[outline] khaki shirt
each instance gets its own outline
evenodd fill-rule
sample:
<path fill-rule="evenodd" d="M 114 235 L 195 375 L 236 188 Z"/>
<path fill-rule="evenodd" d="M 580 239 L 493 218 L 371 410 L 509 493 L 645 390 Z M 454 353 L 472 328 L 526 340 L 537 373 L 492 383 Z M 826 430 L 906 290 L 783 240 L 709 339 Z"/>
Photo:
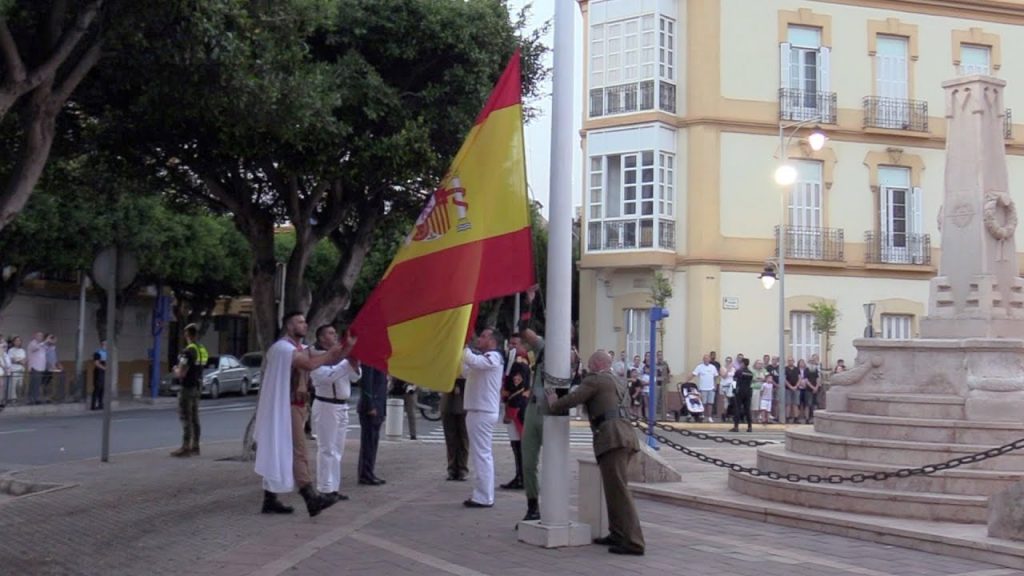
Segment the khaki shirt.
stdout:
<path fill-rule="evenodd" d="M 627 397 L 626 386 L 608 371 L 596 374 L 591 374 L 584 378 L 581 384 L 566 395 L 552 403 L 549 408 L 551 413 L 561 413 L 576 405 L 585 404 L 588 413 L 593 418 L 611 411 L 618 411 L 621 405 L 619 397 Z M 605 420 L 594 433 L 594 452 L 597 457 L 613 449 L 626 448 L 633 452 L 639 451 L 639 447 L 635 432 L 627 419 L 619 417 Z"/>

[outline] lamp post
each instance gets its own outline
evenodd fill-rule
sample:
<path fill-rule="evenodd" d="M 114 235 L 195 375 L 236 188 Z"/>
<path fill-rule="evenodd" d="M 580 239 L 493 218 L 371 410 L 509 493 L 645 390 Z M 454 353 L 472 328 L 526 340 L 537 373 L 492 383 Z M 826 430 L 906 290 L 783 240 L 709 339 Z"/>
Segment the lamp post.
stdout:
<path fill-rule="evenodd" d="M 650 310 L 650 349 L 651 361 L 653 365 L 650 371 L 648 401 L 648 431 L 647 435 L 648 445 L 653 449 L 657 450 L 659 447 L 653 435 L 656 418 L 655 409 L 656 409 L 657 379 L 657 344 L 656 335 L 658 323 L 662 320 L 669 317 L 669 311 L 664 308 L 656 306 Z"/>
<path fill-rule="evenodd" d="M 779 324 L 778 328 L 779 352 L 779 383 L 781 392 L 779 402 L 780 419 L 784 424 L 786 420 L 786 396 L 784 383 L 786 358 L 785 341 L 785 286 L 786 202 L 787 192 L 796 181 L 798 173 L 795 167 L 788 163 L 788 145 L 799 129 L 808 124 L 820 121 L 820 116 L 795 123 L 779 125 L 779 153 L 780 163 L 774 174 L 775 181 L 782 189 L 780 196 L 781 210 L 776 260 L 776 270 L 773 275 L 767 265 L 761 279 L 766 289 L 770 289 L 775 282 L 767 278 L 776 278 L 779 285 Z M 808 142 L 813 151 L 818 151 L 822 149 L 827 139 L 827 134 L 817 125 L 808 137 Z M 787 139 L 786 130 L 792 130 Z"/>
<path fill-rule="evenodd" d="M 876 307 L 876 303 L 867 303 L 862 306 L 865 313 L 867 323 L 864 332 L 864 338 L 875 338 L 875 332 L 873 326 L 873 318 Z"/>

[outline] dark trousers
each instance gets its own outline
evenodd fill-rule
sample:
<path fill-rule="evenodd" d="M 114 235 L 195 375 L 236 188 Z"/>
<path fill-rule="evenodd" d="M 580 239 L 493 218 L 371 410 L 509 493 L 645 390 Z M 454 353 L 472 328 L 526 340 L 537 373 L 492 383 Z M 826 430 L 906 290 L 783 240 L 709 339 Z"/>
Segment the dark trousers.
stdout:
<path fill-rule="evenodd" d="M 199 445 L 200 433 L 199 417 L 198 408 L 201 391 L 199 387 L 193 388 L 182 388 L 179 392 L 179 417 L 181 421 L 183 429 L 183 435 L 182 448 L 191 449 L 198 449 Z"/>
<path fill-rule="evenodd" d="M 644 550 L 645 543 L 633 497 L 628 489 L 628 465 L 633 453 L 629 448 L 615 448 L 596 457 L 601 474 L 607 509 L 610 536 L 623 546 L 633 549 Z"/>
<path fill-rule="evenodd" d="M 103 407 L 105 387 L 105 371 L 94 371 L 94 381 L 91 399 L 91 409 L 99 409 Z"/>
<path fill-rule="evenodd" d="M 40 401 L 41 390 L 45 397 L 45 390 L 43 390 L 45 383 L 44 377 L 47 376 L 45 372 L 33 370 L 30 370 L 29 377 L 29 404 L 38 404 Z"/>
<path fill-rule="evenodd" d="M 749 428 L 751 425 L 751 413 L 750 415 L 752 393 L 752 389 L 737 389 L 733 401 L 734 412 L 733 417 L 734 427 L 738 428 L 739 424 L 745 420 Z"/>
<path fill-rule="evenodd" d="M 384 419 L 380 415 L 372 416 L 366 413 L 359 413 L 359 420 L 361 429 L 358 470 L 358 480 L 368 481 L 377 478 L 374 471 L 380 436 L 380 429 Z"/>
<path fill-rule="evenodd" d="M 466 477 L 468 473 L 468 464 L 469 442 L 465 413 L 455 414 L 445 411 L 442 414 L 442 422 L 445 438 L 447 457 L 447 471 L 449 476 L 458 477 Z"/>

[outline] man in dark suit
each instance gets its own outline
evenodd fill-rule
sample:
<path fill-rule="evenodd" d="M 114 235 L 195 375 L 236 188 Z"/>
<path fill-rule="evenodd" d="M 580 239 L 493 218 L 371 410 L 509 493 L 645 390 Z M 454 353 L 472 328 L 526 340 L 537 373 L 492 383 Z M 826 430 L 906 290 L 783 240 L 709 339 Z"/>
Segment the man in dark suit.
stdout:
<path fill-rule="evenodd" d="M 639 449 L 637 438 L 629 422 L 626 410 L 627 394 L 625 383 L 617 379 L 611 372 L 612 358 L 605 350 L 599 350 L 590 357 L 588 364 L 589 375 L 572 391 L 559 399 L 552 390 L 547 392 L 550 414 L 567 414 L 570 407 L 585 403 L 593 435 L 594 450 L 601 473 L 609 520 L 609 536 L 594 539 L 595 544 L 607 545 L 613 554 L 644 555 L 645 544 L 633 498 L 627 487 L 627 473 L 630 459 Z"/>
<path fill-rule="evenodd" d="M 378 446 L 380 438 L 380 429 L 385 419 L 388 383 L 386 374 L 367 365 L 363 365 L 363 374 L 359 402 L 357 408 L 360 423 L 361 433 L 358 470 L 358 483 L 362 485 L 384 485 L 385 481 L 377 477 L 374 471 Z"/>
<path fill-rule="evenodd" d="M 447 481 L 466 481 L 468 474 L 468 462 L 469 440 L 466 422 L 466 414 L 463 402 L 463 394 L 465 383 L 465 378 L 457 378 L 453 390 L 448 393 L 442 394 L 440 408 L 447 452 Z"/>

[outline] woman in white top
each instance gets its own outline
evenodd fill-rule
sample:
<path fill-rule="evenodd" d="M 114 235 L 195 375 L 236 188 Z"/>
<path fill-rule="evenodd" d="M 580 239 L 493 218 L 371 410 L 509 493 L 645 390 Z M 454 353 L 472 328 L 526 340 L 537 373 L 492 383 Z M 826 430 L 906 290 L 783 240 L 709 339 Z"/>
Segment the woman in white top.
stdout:
<path fill-rule="evenodd" d="M 727 357 L 720 372 L 720 388 L 724 402 L 722 409 L 718 410 L 718 414 L 724 414 L 723 421 L 731 417 L 732 412 L 735 387 L 735 377 L 736 367 L 731 357 Z"/>
<path fill-rule="evenodd" d="M 13 401 L 17 399 L 17 393 L 22 388 L 27 362 L 27 354 L 22 344 L 22 340 L 18 335 L 11 338 L 9 347 L 6 351 L 5 358 L 8 361 L 9 367 L 7 371 L 10 375 L 10 390 L 8 394 L 8 399 Z"/>

